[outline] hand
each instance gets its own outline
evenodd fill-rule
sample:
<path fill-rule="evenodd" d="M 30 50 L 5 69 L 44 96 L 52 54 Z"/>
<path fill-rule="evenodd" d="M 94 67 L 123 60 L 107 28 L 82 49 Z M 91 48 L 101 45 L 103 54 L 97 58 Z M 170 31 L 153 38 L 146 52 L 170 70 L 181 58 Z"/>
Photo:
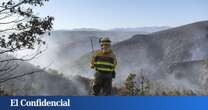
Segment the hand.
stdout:
<path fill-rule="evenodd" d="M 94 69 L 94 65 L 89 66 L 93 69 Z"/>

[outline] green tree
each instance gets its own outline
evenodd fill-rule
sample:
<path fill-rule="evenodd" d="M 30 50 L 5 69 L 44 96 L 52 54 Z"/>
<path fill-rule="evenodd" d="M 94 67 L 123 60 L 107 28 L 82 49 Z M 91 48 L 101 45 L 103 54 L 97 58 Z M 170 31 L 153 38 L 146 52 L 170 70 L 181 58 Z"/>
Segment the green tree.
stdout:
<path fill-rule="evenodd" d="M 149 92 L 150 90 L 149 85 L 149 81 L 144 78 L 144 76 L 142 76 L 138 78 L 136 78 L 136 74 L 134 74 L 130 73 L 127 77 L 124 83 L 124 86 L 122 87 L 118 90 L 120 92 L 117 94 L 122 95 L 128 95 L 132 96 L 139 95 L 143 96 L 146 95 L 150 95 Z"/>
<path fill-rule="evenodd" d="M 42 52 L 41 50 L 37 52 L 33 55 L 28 58 L 24 58 L 4 57 L 9 54 L 20 51 L 20 50 L 35 49 L 36 46 L 45 44 L 45 41 L 42 40 L 42 35 L 46 33 L 51 31 L 53 23 L 54 18 L 50 16 L 44 17 L 42 18 L 34 14 L 33 8 L 38 6 L 40 7 L 44 6 L 45 1 L 46 2 L 50 0 L 5 0 L 4 2 L 0 3 L 0 83 L 13 79 L 27 75 L 35 73 L 40 71 L 41 70 L 33 71 L 32 71 L 28 73 L 24 73 L 17 75 L 11 75 L 11 74 L 18 66 L 17 64 L 15 65 L 14 61 L 26 61 L 30 60 L 34 58 Z"/>
<path fill-rule="evenodd" d="M 129 95 L 133 95 L 131 96 L 136 95 L 137 95 L 138 91 L 138 87 L 137 89 L 136 84 L 135 77 L 136 79 L 136 74 L 134 74 L 130 73 L 127 78 L 125 82 L 125 89 L 127 90 L 127 94 Z"/>

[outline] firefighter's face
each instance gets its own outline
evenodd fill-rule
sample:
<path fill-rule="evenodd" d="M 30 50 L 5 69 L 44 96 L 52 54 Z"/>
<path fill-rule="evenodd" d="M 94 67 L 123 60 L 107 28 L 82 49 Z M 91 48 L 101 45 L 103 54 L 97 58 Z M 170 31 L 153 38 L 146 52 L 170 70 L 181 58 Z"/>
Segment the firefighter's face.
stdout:
<path fill-rule="evenodd" d="M 101 49 L 105 52 L 106 52 L 110 50 L 110 44 L 101 44 Z"/>

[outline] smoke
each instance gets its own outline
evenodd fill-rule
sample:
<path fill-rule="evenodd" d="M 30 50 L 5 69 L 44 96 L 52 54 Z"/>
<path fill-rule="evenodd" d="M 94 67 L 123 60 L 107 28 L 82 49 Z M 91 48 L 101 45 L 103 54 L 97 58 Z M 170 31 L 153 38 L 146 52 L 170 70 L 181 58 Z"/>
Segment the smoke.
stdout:
<path fill-rule="evenodd" d="M 65 31 L 59 30 L 61 31 L 52 31 L 51 36 L 45 35 L 43 40 L 47 41 L 46 42 L 47 50 L 43 52 L 40 56 L 32 61 L 31 62 L 32 64 L 37 65 L 44 67 L 50 65 L 50 68 L 53 68 L 61 72 L 68 74 L 78 74 L 81 72 L 77 72 L 72 69 L 74 68 L 70 68 L 73 64 L 75 62 L 81 57 L 87 53 L 91 52 L 92 51 L 91 44 L 91 39 L 93 42 L 94 50 L 98 49 L 99 47 L 98 38 L 101 37 L 106 36 L 111 38 L 114 44 L 115 43 L 124 40 L 132 36 L 133 35 L 140 33 L 140 31 L 136 32 L 127 32 L 129 31 L 124 32 L 120 31 L 116 32 L 112 31 Z"/>
<path fill-rule="evenodd" d="M 174 88 L 180 90 L 192 90 L 196 93 L 201 94 L 206 94 L 207 89 L 203 89 L 208 82 L 208 77 L 206 69 L 201 68 L 202 64 L 197 60 L 202 60 L 208 57 L 207 48 L 208 50 L 207 37 L 207 31 L 205 35 L 203 31 L 193 31 L 189 28 L 182 28 L 171 31 L 147 35 L 139 35 L 123 42 L 120 42 L 113 46 L 118 61 L 118 65 L 116 69 L 116 78 L 113 82 L 113 85 L 118 87 L 122 85 L 129 74 L 130 73 L 136 74 L 138 77 L 143 76 L 152 82 L 152 91 L 156 91 Z M 93 77 L 94 71 L 89 68 L 90 56 L 91 48 L 90 39 L 93 38 L 94 47 L 96 50 L 99 46 L 97 39 L 100 34 L 92 34 L 91 32 L 83 33 L 76 32 L 76 33 L 61 32 L 53 34 L 50 36 L 45 37 L 47 44 L 47 50 L 36 59 L 31 61 L 32 64 L 39 65 L 42 67 L 49 65 L 49 68 L 53 68 L 64 75 L 59 77 L 60 74 L 41 74 L 32 77 L 35 79 L 28 79 L 21 86 L 26 87 L 22 89 L 31 88 L 27 90 L 34 90 L 23 94 L 60 95 L 87 95 L 88 91 L 84 83 L 74 77 L 78 75 L 84 76 L 89 78 Z M 30 86 L 23 85 L 27 82 Z M 184 31 L 183 29 L 188 29 L 188 31 Z M 113 37 L 116 39 L 121 39 Z"/>
<path fill-rule="evenodd" d="M 88 93 L 88 92 L 85 86 L 73 76 L 74 77 L 67 78 L 64 76 L 60 74 L 55 73 L 39 72 L 41 73 L 36 73 L 32 75 L 23 77 L 18 79 L 15 79 L 3 84 L 4 88 L 5 88 L 4 90 L 11 94 L 16 95 L 30 95 L 28 96 L 35 95 L 42 95 L 46 96 L 55 95 L 71 95 L 69 96 L 76 95 L 87 95 Z"/>

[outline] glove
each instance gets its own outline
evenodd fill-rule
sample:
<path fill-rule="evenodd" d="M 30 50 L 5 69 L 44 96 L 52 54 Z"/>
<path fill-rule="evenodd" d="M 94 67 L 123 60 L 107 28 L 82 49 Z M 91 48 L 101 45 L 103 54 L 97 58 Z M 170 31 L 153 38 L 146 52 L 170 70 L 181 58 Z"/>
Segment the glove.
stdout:
<path fill-rule="evenodd" d="M 92 64 L 90 64 L 90 66 L 93 70 L 94 69 L 94 65 Z"/>
<path fill-rule="evenodd" d="M 90 66 L 92 70 L 93 68 L 94 70 L 94 66 Z"/>

